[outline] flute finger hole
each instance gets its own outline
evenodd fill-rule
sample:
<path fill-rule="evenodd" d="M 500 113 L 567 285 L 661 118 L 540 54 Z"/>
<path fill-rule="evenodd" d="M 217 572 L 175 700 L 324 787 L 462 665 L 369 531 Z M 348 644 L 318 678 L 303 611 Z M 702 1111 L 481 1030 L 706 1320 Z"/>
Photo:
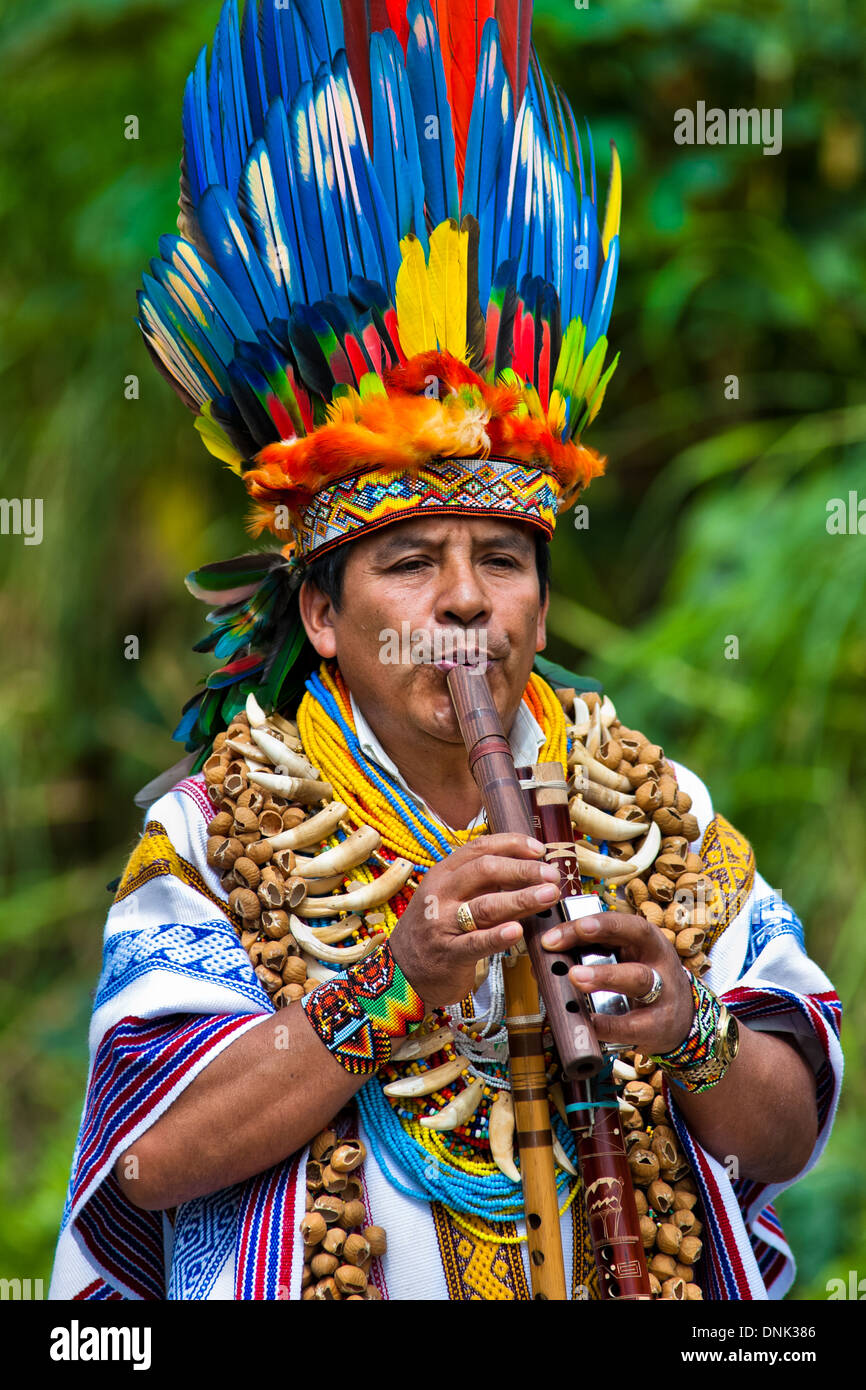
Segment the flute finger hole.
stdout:
<path fill-rule="evenodd" d="M 569 968 L 567 963 L 561 960 L 553 961 L 551 968 L 551 973 L 558 976 L 563 976 L 567 974 Z"/>

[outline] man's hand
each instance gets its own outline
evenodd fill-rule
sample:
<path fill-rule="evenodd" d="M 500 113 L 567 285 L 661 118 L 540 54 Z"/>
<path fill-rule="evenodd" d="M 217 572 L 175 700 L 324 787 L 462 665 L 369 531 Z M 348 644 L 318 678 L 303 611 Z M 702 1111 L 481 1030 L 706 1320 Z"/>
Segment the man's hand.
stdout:
<path fill-rule="evenodd" d="M 615 965 L 575 966 L 569 971 L 569 979 L 586 994 L 599 990 L 618 991 L 633 1000 L 648 994 L 653 984 L 652 969 L 656 970 L 663 981 L 661 993 L 653 1005 L 634 1008 L 627 1014 L 619 1016 L 593 1015 L 593 1025 L 600 1041 L 621 1043 L 635 1048 L 645 1055 L 661 1054 L 673 1050 L 683 1042 L 690 1030 L 694 1014 L 694 1005 L 690 982 L 673 947 L 658 929 L 641 916 L 609 912 L 569 922 L 545 934 L 541 943 L 548 949 L 560 951 L 579 949 L 603 952 L 613 947 L 619 952 L 620 963 Z"/>
<path fill-rule="evenodd" d="M 517 833 L 486 836 L 455 850 L 448 858 L 430 869 L 390 937 L 391 953 L 412 986 L 430 1008 L 458 1002 L 473 990 L 476 961 L 511 947 L 523 934 L 518 919 L 547 908 L 559 898 L 559 871 L 543 861 L 544 845 Z M 469 905 L 478 930 L 466 934 L 457 923 L 457 909 L 463 902 Z"/>

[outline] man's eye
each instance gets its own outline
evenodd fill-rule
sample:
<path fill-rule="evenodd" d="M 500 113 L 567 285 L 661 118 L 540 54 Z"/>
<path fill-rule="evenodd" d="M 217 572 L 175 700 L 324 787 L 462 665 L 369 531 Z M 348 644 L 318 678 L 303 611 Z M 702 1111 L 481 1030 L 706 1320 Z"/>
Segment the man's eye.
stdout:
<path fill-rule="evenodd" d="M 517 568 L 517 563 L 513 556 L 506 555 L 497 555 L 488 558 L 488 562 L 501 567 L 513 568 Z"/>
<path fill-rule="evenodd" d="M 421 558 L 405 559 L 399 562 L 392 567 L 395 572 L 414 572 L 424 567 L 427 562 Z"/>

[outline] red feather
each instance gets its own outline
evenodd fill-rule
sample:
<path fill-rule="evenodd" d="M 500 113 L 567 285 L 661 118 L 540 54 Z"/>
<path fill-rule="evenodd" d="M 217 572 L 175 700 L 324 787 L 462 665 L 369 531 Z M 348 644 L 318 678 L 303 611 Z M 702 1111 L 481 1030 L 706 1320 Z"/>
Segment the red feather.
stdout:
<path fill-rule="evenodd" d="M 455 140 L 458 189 L 462 198 L 466 147 L 477 76 L 479 54 L 484 23 L 494 15 L 495 0 L 432 0 L 439 35 Z"/>
<path fill-rule="evenodd" d="M 551 332 L 550 323 L 541 319 L 541 330 L 540 349 L 536 383 L 540 401 L 542 407 L 546 412 L 549 402 L 551 354 Z"/>
<path fill-rule="evenodd" d="M 390 28 L 394 31 L 405 53 L 408 41 L 409 28 L 406 13 L 406 0 L 367 0 L 369 7 L 370 32 L 379 32 Z M 358 5 L 360 0 L 343 0 L 344 15 L 346 9 Z"/>
<path fill-rule="evenodd" d="M 345 48 L 353 83 L 356 91 L 369 146 L 372 146 L 372 95 L 370 65 L 370 18 L 368 4 L 363 0 L 343 0 L 343 20 Z"/>
<path fill-rule="evenodd" d="M 526 87 L 531 39 L 533 0 L 495 0 L 495 14 L 499 27 L 503 61 L 510 80 L 515 100 L 515 112 L 519 107 Z"/>

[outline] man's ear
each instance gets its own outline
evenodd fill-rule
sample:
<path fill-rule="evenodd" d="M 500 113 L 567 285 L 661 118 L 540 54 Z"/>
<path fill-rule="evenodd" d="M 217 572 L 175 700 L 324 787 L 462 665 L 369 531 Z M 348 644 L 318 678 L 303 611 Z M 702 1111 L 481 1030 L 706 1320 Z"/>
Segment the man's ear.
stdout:
<path fill-rule="evenodd" d="M 550 597 L 550 588 L 548 587 L 544 600 L 539 609 L 537 623 L 536 645 L 535 649 L 537 653 L 544 650 L 546 646 L 546 619 L 549 607 Z"/>
<path fill-rule="evenodd" d="M 317 587 L 311 580 L 304 580 L 299 593 L 299 611 L 307 635 L 314 648 L 323 659 L 335 658 L 337 647 L 333 622 L 334 614 L 332 602 Z"/>

